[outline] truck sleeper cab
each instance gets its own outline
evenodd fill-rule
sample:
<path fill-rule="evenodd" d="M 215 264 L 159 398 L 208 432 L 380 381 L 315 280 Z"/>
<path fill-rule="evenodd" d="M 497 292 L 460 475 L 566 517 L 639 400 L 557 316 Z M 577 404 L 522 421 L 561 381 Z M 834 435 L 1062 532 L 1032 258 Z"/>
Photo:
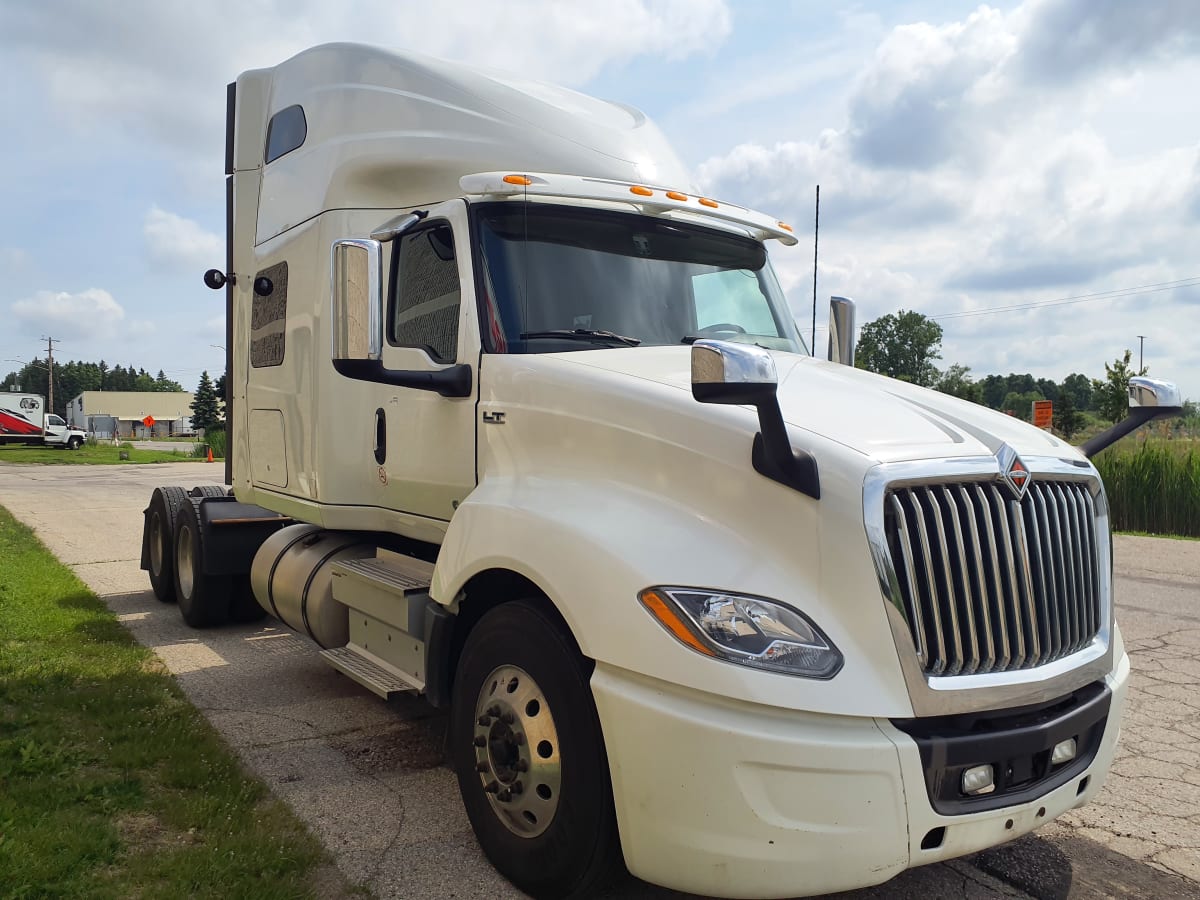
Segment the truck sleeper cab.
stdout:
<path fill-rule="evenodd" d="M 204 626 L 269 613 L 316 640 L 329 663 L 380 695 L 415 690 L 449 711 L 449 751 L 479 844 L 500 872 L 534 897 L 584 896 L 621 862 L 648 882 L 725 897 L 790 897 L 878 884 L 906 868 L 982 849 L 1029 831 L 1093 797 L 1113 760 L 1129 668 L 1113 615 L 1108 511 L 1100 477 L 1082 454 L 1046 433 L 968 403 L 809 356 L 772 271 L 764 242 L 796 243 L 777 219 L 696 194 L 666 143 L 641 113 L 563 90 L 355 45 L 325 45 L 231 84 L 227 173 L 229 260 L 205 280 L 227 290 L 232 496 L 189 496 L 159 488 L 148 506 L 142 561 L 161 600 L 177 599 L 188 622 Z M 852 358 L 853 323 L 838 319 L 836 359 Z M 1171 386 L 1146 384 L 1144 403 L 1170 407 Z"/>

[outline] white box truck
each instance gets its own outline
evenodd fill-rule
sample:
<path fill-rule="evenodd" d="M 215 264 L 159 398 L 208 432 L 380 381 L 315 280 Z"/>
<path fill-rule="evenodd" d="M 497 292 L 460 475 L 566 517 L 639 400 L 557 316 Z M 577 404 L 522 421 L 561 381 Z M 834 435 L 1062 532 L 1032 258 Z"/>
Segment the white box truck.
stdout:
<path fill-rule="evenodd" d="M 156 594 L 198 627 L 270 614 L 312 637 L 329 663 L 381 696 L 415 691 L 449 712 L 448 752 L 482 850 L 510 881 L 538 898 L 584 895 L 615 866 L 674 889 L 728 897 L 789 897 L 877 884 L 908 868 L 975 851 L 1026 833 L 1095 796 L 1112 761 L 1130 667 L 1113 614 L 1109 518 L 1103 485 L 1087 454 L 1008 415 L 852 368 L 852 303 L 834 299 L 829 361 L 806 348 L 772 270 L 766 247 L 795 245 L 793 230 L 773 217 L 698 194 L 660 132 L 635 108 L 409 54 L 343 44 L 315 47 L 273 68 L 245 72 L 228 89 L 227 264 L 204 279 L 226 290 L 230 440 L 224 488 L 156 489 L 146 510 L 142 557 Z M 1180 406 L 1172 384 L 1136 380 L 1127 428 Z"/>
<path fill-rule="evenodd" d="M 78 450 L 87 438 L 86 432 L 69 425 L 60 416 L 46 411 L 45 397 L 37 394 L 12 392 L 2 392 L 0 396 L 0 445 L 12 444 L 41 445 L 58 449 Z"/>

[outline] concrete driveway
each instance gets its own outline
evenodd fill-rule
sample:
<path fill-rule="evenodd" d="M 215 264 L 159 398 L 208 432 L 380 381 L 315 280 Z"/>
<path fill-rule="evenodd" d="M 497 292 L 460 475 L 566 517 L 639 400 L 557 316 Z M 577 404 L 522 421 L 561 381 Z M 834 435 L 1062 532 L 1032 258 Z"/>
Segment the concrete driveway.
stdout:
<path fill-rule="evenodd" d="M 0 466 L 0 502 L 25 523 L 107 603 L 141 642 L 152 647 L 248 767 L 291 806 L 325 844 L 346 876 L 384 898 L 488 898 L 521 896 L 491 869 L 476 845 L 442 752 L 445 718 L 415 698 L 383 703 L 320 661 L 314 645 L 275 622 L 200 632 L 187 628 L 174 608 L 156 602 L 138 565 L 143 511 L 154 485 L 221 483 L 221 464 L 180 463 L 149 466 Z M 1116 538 L 1118 612 L 1135 671 L 1120 757 L 1100 799 L 1030 837 L 973 858 L 913 870 L 878 888 L 839 895 L 845 898 L 1142 897 L 1200 898 L 1200 591 L 1200 542 Z M 629 879 L 612 891 L 612 897 L 652 900 L 683 896 Z"/>

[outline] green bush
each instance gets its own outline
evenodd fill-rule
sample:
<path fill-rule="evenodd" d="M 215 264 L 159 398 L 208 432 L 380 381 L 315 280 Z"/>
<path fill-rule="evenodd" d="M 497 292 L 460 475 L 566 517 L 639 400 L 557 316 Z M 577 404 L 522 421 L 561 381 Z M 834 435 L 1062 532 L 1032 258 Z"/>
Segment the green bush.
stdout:
<path fill-rule="evenodd" d="M 203 443 L 197 443 L 192 452 L 192 456 L 198 458 L 207 458 L 208 447 L 211 447 L 214 458 L 225 458 L 227 446 L 227 436 L 224 428 L 214 428 L 207 430 Z"/>
<path fill-rule="evenodd" d="M 1165 440 L 1158 437 L 1128 442 L 1123 441 L 1099 454 L 1094 461 L 1104 481 L 1111 511 L 1113 530 L 1200 537 L 1200 442 L 1187 439 Z"/>

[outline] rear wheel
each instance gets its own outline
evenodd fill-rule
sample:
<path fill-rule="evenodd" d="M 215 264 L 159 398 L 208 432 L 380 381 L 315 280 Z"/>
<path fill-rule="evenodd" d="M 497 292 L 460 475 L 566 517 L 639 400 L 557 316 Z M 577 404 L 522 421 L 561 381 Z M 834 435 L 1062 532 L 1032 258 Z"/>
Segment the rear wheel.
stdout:
<path fill-rule="evenodd" d="M 459 661 L 451 708 L 450 749 L 467 812 L 482 849 L 499 872 L 534 898 L 586 896 L 619 868 L 620 860 L 608 766 L 598 719 L 588 683 L 590 666 L 558 623 L 531 601 L 516 601 L 489 610 L 469 634 Z"/>
<path fill-rule="evenodd" d="M 186 492 L 179 486 L 162 486 L 154 489 L 147 512 L 146 532 L 144 539 L 147 543 L 150 582 L 156 598 L 161 602 L 168 603 L 175 602 L 176 597 L 174 579 L 174 525 L 180 505 L 186 501 Z"/>
<path fill-rule="evenodd" d="M 180 507 L 176 518 L 174 547 L 175 589 L 180 612 L 188 625 L 198 628 L 218 626 L 229 622 L 232 590 L 232 579 L 228 577 L 204 574 L 204 543 L 198 503 L 185 501 Z"/>
<path fill-rule="evenodd" d="M 222 486 L 207 484 L 194 486 L 187 494 L 192 497 L 207 498 L 224 497 L 228 496 L 227 489 Z"/>

